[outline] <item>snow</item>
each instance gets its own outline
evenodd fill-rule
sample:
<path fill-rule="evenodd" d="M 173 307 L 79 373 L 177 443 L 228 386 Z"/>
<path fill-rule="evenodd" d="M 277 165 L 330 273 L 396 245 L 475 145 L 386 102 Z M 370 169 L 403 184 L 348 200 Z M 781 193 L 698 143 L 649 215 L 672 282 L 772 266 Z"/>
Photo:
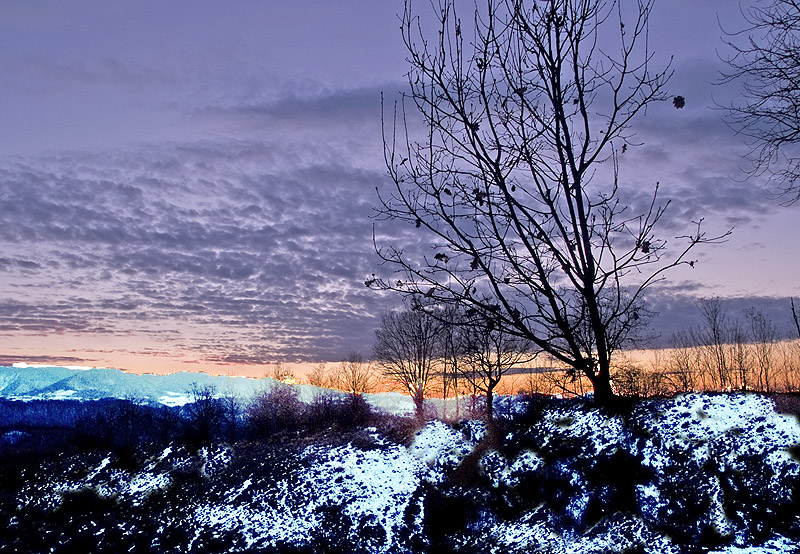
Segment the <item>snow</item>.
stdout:
<path fill-rule="evenodd" d="M 170 391 L 165 391 L 164 395 L 158 397 L 158 402 L 163 405 L 170 407 L 176 407 L 185 405 L 192 402 L 192 400 L 188 394 Z"/>
<path fill-rule="evenodd" d="M 479 461 L 479 467 L 482 474 L 488 477 L 493 488 L 514 488 L 520 485 L 522 476 L 538 472 L 545 464 L 543 458 L 535 452 L 529 450 L 521 452 L 510 464 L 506 458 L 495 450 L 488 450 Z"/>
<path fill-rule="evenodd" d="M 226 494 L 226 503 L 201 505 L 194 513 L 194 520 L 198 526 L 241 534 L 248 548 L 273 548 L 281 544 L 300 546 L 307 543 L 310 536 L 323 535 L 336 530 L 325 528 L 331 524 L 325 514 L 335 514 L 334 521 L 351 521 L 348 540 L 370 542 L 370 551 L 375 553 L 408 551 L 397 547 L 402 544 L 401 531 L 408 526 L 405 516 L 411 503 L 419 502 L 416 492 L 420 483 L 417 473 L 417 462 L 403 446 L 386 443 L 375 435 L 375 449 L 364 450 L 349 444 L 337 447 L 309 446 L 301 454 L 301 463 L 309 467 L 299 475 L 293 475 L 264 487 L 252 476 Z M 421 528 L 422 509 L 419 505 L 412 527 Z"/>
<path fill-rule="evenodd" d="M 800 489 L 800 463 L 793 454 L 800 443 L 800 425 L 796 417 L 777 413 L 770 398 L 758 395 L 694 393 L 643 402 L 624 415 L 597 409 L 582 401 L 547 401 L 496 437 L 483 421 L 427 422 L 405 446 L 391 441 L 372 428 L 358 430 L 358 440 L 295 442 L 284 458 L 266 458 L 257 465 L 240 467 L 242 457 L 255 456 L 244 446 L 213 445 L 194 450 L 174 445 L 156 450 L 135 469 L 121 469 L 111 455 L 95 455 L 80 469 L 72 468 L 42 489 L 31 486 L 18 493 L 18 506 L 53 511 L 68 493 L 87 490 L 130 506 L 143 506 L 153 492 L 167 490 L 190 472 L 209 483 L 207 490 L 179 509 L 194 549 L 202 550 L 206 537 L 237 538 L 242 548 L 257 550 L 344 550 L 343 541 L 358 552 L 403 554 L 427 549 L 426 518 L 441 507 L 429 503 L 431 491 L 469 507 L 463 529 L 448 532 L 446 545 L 454 551 L 498 553 L 549 552 L 563 553 L 628 552 L 678 554 L 714 535 L 718 542 L 703 547 L 710 554 L 771 554 L 794 551 L 800 524 L 795 503 Z M 39 390 L 66 398 L 101 389 L 120 377 L 116 370 L 81 372 L 87 388 L 65 388 L 63 382 L 79 383 L 61 367 L 48 384 L 44 368 L 0 368 L 0 381 L 7 390 L 27 390 L 11 371 L 32 371 Z M 163 403 L 188 401 L 189 374 L 171 379 L 145 378 L 143 388 Z M 400 394 L 376 398 L 396 413 L 414 405 Z M 240 391 L 261 391 L 268 381 L 238 379 Z M 454 485 L 451 478 L 468 458 L 474 472 Z M 520 413 L 523 402 L 506 399 L 507 413 Z M 628 487 L 629 500 L 617 498 L 607 490 Z M 787 509 L 795 519 L 778 527 L 777 516 Z M 128 392 L 141 376 L 126 376 L 120 380 Z"/>
<path fill-rule="evenodd" d="M 64 400 L 74 398 L 77 392 L 76 390 L 67 390 L 59 389 L 44 395 L 44 399 L 51 400 Z"/>
<path fill-rule="evenodd" d="M 416 434 L 409 450 L 411 455 L 424 464 L 423 478 L 430 483 L 441 483 L 447 473 L 455 469 L 467 455 L 471 453 L 475 445 L 483 438 L 485 431 L 482 424 L 478 422 L 471 422 L 465 426 L 463 431 L 459 431 L 440 421 L 432 421 Z"/>

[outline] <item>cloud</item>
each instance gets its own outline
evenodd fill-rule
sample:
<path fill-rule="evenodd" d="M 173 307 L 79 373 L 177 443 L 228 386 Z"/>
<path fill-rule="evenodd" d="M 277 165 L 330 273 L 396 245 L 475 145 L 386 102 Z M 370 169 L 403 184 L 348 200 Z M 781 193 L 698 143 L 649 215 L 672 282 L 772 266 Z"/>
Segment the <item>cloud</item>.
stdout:
<path fill-rule="evenodd" d="M 384 41 L 365 51 L 362 31 L 378 41 L 395 20 L 391 6 L 376 2 L 370 27 L 350 14 L 364 12 L 365 6 L 319 6 L 314 19 L 288 8 L 265 8 L 255 4 L 242 13 L 208 6 L 192 11 L 171 7 L 156 24 L 142 11 L 121 19 L 116 8 L 99 7 L 92 17 L 118 25 L 110 37 L 107 25 L 94 25 L 85 39 L 73 35 L 85 13 L 12 7 L 17 37 L 44 36 L 48 41 L 13 40 L 0 59 L 5 104 L 3 152 L 25 153 L 53 147 L 54 153 L 0 158 L 0 294 L 0 325 L 10 336 L 143 337 L 151 346 L 130 347 L 130 352 L 181 353 L 219 362 L 341 359 L 351 347 L 367 351 L 381 313 L 400 299 L 365 289 L 363 279 L 374 272 L 386 277 L 392 269 L 379 265 L 372 244 L 375 187 L 385 183 L 380 120 L 380 91 L 387 93 L 387 107 L 404 88 L 401 44 Z M 669 102 L 654 105 L 635 124 L 636 137 L 620 161 L 623 201 L 639 211 L 649 203 L 655 182 L 661 182 L 661 197 L 674 202 L 661 227 L 668 238 L 692 231 L 692 222 L 704 216 L 711 231 L 764 227 L 777 207 L 759 181 L 743 181 L 742 161 L 747 149 L 725 125 L 710 96 L 718 68 L 710 53 L 687 54 L 690 43 L 677 58 L 670 93 L 684 95 L 687 107 L 676 111 Z M 688 324 L 692 298 L 708 291 L 699 283 L 680 281 L 652 297 L 664 320 Z M 432 239 L 410 225 L 378 220 L 376 230 L 380 243 L 404 248 L 411 256 L 430 251 Z M 309 39 L 286 21 L 310 26 L 326 36 L 324 42 L 305 45 Z M 765 257 L 771 245 L 762 237 L 752 238 Z M 336 21 L 317 28 L 319 12 Z"/>
<path fill-rule="evenodd" d="M 204 339 L 182 345 L 218 360 L 337 359 L 350 348 L 370 343 L 377 318 L 391 302 L 363 286 L 364 277 L 374 270 L 376 261 L 371 240 L 375 184 L 384 178 L 381 172 L 350 164 L 344 152 L 336 164 L 309 161 L 296 165 L 285 144 L 221 140 L 153 149 L 30 159 L 0 169 L 0 238 L 6 246 L 0 265 L 0 286 L 14 297 L 28 299 L 0 310 L 5 330 L 26 333 L 105 332 L 117 334 L 144 333 L 155 323 L 203 329 Z"/>
<path fill-rule="evenodd" d="M 290 90 L 275 98 L 239 101 L 228 105 L 209 106 L 198 110 L 198 115 L 227 117 L 236 120 L 238 124 L 247 119 L 252 125 L 262 126 L 279 124 L 289 124 L 294 128 L 328 126 L 332 123 L 345 125 L 349 127 L 362 125 L 375 126 L 379 124 L 381 95 L 384 91 L 393 99 L 395 91 L 405 87 L 400 81 L 377 85 L 371 85 L 345 89 L 327 89 L 311 83 L 297 84 L 302 90 Z"/>

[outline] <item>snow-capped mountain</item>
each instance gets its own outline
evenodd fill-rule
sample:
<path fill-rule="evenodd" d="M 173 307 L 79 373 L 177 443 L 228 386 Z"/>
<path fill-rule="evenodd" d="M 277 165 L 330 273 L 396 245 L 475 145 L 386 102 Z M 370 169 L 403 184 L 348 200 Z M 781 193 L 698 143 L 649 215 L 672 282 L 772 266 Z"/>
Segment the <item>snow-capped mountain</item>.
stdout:
<path fill-rule="evenodd" d="M 270 378 L 253 378 L 229 376 L 216 376 L 199 372 L 181 372 L 163 375 L 131 373 L 111 368 L 86 368 L 17 364 L 9 367 L 0 367 L 0 398 L 19 400 L 43 400 L 66 399 L 90 401 L 108 398 L 128 399 L 139 402 L 177 406 L 193 401 L 193 392 L 199 388 L 212 387 L 216 395 L 237 397 L 246 402 L 262 392 L 267 391 L 276 385 L 276 381 Z M 365 394 L 369 404 L 386 412 L 398 414 L 412 413 L 415 407 L 409 397 L 400 393 Z M 310 385 L 293 385 L 297 388 L 301 400 L 309 402 L 323 390 Z"/>
<path fill-rule="evenodd" d="M 205 373 L 183 372 L 164 375 L 130 373 L 110 368 L 77 368 L 34 366 L 18 364 L 11 367 L 0 367 L 0 397 L 25 400 L 40 399 L 58 399 L 95 400 L 105 398 L 125 398 L 145 402 L 175 405 L 191 401 L 192 390 L 198 387 L 213 387 L 219 395 L 234 395 L 247 398 L 272 387 L 275 382 L 271 379 L 257 379 L 223 376 L 213 376 Z"/>

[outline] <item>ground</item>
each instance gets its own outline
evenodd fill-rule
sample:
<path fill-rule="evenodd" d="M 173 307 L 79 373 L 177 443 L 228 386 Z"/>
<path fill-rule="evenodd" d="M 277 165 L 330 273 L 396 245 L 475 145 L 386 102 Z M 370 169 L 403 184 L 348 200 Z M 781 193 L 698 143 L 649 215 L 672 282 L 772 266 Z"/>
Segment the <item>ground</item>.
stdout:
<path fill-rule="evenodd" d="M 369 424 L 339 433 L 284 436 L 226 444 L 152 446 L 124 456 L 117 451 L 99 450 L 43 455 L 5 466 L 0 507 L 8 524 L 0 536 L 0 551 L 67 552 L 89 545 L 92 552 L 338 552 L 393 553 L 437 552 L 680 553 L 704 552 L 726 554 L 795 552 L 800 535 L 800 427 L 796 416 L 777 412 L 773 398 L 744 394 L 686 394 L 671 398 L 629 402 L 610 410 L 600 410 L 587 401 L 531 398 L 507 402 L 496 425 L 470 419 L 451 423 L 429 420 L 412 433 L 398 434 L 375 418 Z"/>

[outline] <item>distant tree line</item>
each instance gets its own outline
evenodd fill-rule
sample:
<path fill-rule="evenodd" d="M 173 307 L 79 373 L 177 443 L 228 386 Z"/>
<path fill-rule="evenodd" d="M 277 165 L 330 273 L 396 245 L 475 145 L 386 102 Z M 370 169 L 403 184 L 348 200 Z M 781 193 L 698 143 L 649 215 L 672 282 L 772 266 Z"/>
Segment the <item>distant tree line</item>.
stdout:
<path fill-rule="evenodd" d="M 700 323 L 672 335 L 669 348 L 655 351 L 649 364 L 622 363 L 614 375 L 614 385 L 621 394 L 643 396 L 664 395 L 693 390 L 784 392 L 800 390 L 800 329 L 795 340 L 782 339 L 783 335 L 774 321 L 761 311 L 754 308 L 746 310 L 743 318 L 732 317 L 718 297 L 698 300 Z M 796 311 L 793 311 L 793 322 L 797 324 Z"/>
<path fill-rule="evenodd" d="M 223 393 L 213 386 L 194 387 L 190 392 L 192 402 L 174 407 L 144 402 L 134 398 L 90 401 L 72 400 L 38 400 L 28 401 L 0 399 L 0 458 L 28 453 L 56 453 L 77 450 L 106 449 L 115 452 L 120 459 L 133 459 L 142 446 L 164 446 L 176 444 L 196 448 L 213 443 L 235 443 L 243 441 L 271 441 L 331 431 L 345 431 L 368 424 L 392 428 L 394 417 L 374 412 L 359 394 L 344 395 L 322 390 L 309 402 L 300 401 L 298 388 L 280 381 L 248 401 L 235 395 Z"/>
<path fill-rule="evenodd" d="M 491 321 L 461 310 L 414 303 L 410 307 L 386 313 L 376 334 L 374 365 L 388 384 L 405 391 L 414 399 L 417 417 L 425 417 L 424 399 L 433 394 L 442 398 L 483 396 L 482 408 L 487 418 L 492 419 L 492 398 L 500 386 L 506 393 L 582 395 L 592 392 L 592 383 L 573 367 L 545 354 L 537 355 L 533 344 L 490 325 Z M 649 362 L 635 361 L 623 353 L 612 368 L 612 385 L 616 394 L 626 396 L 668 395 L 692 390 L 784 392 L 800 390 L 800 320 L 792 301 L 792 320 L 799 340 L 786 340 L 778 325 L 763 312 L 754 308 L 747 309 L 741 318 L 732 317 L 719 297 L 698 300 L 699 323 L 672 335 L 669 348 L 652 350 Z"/>

